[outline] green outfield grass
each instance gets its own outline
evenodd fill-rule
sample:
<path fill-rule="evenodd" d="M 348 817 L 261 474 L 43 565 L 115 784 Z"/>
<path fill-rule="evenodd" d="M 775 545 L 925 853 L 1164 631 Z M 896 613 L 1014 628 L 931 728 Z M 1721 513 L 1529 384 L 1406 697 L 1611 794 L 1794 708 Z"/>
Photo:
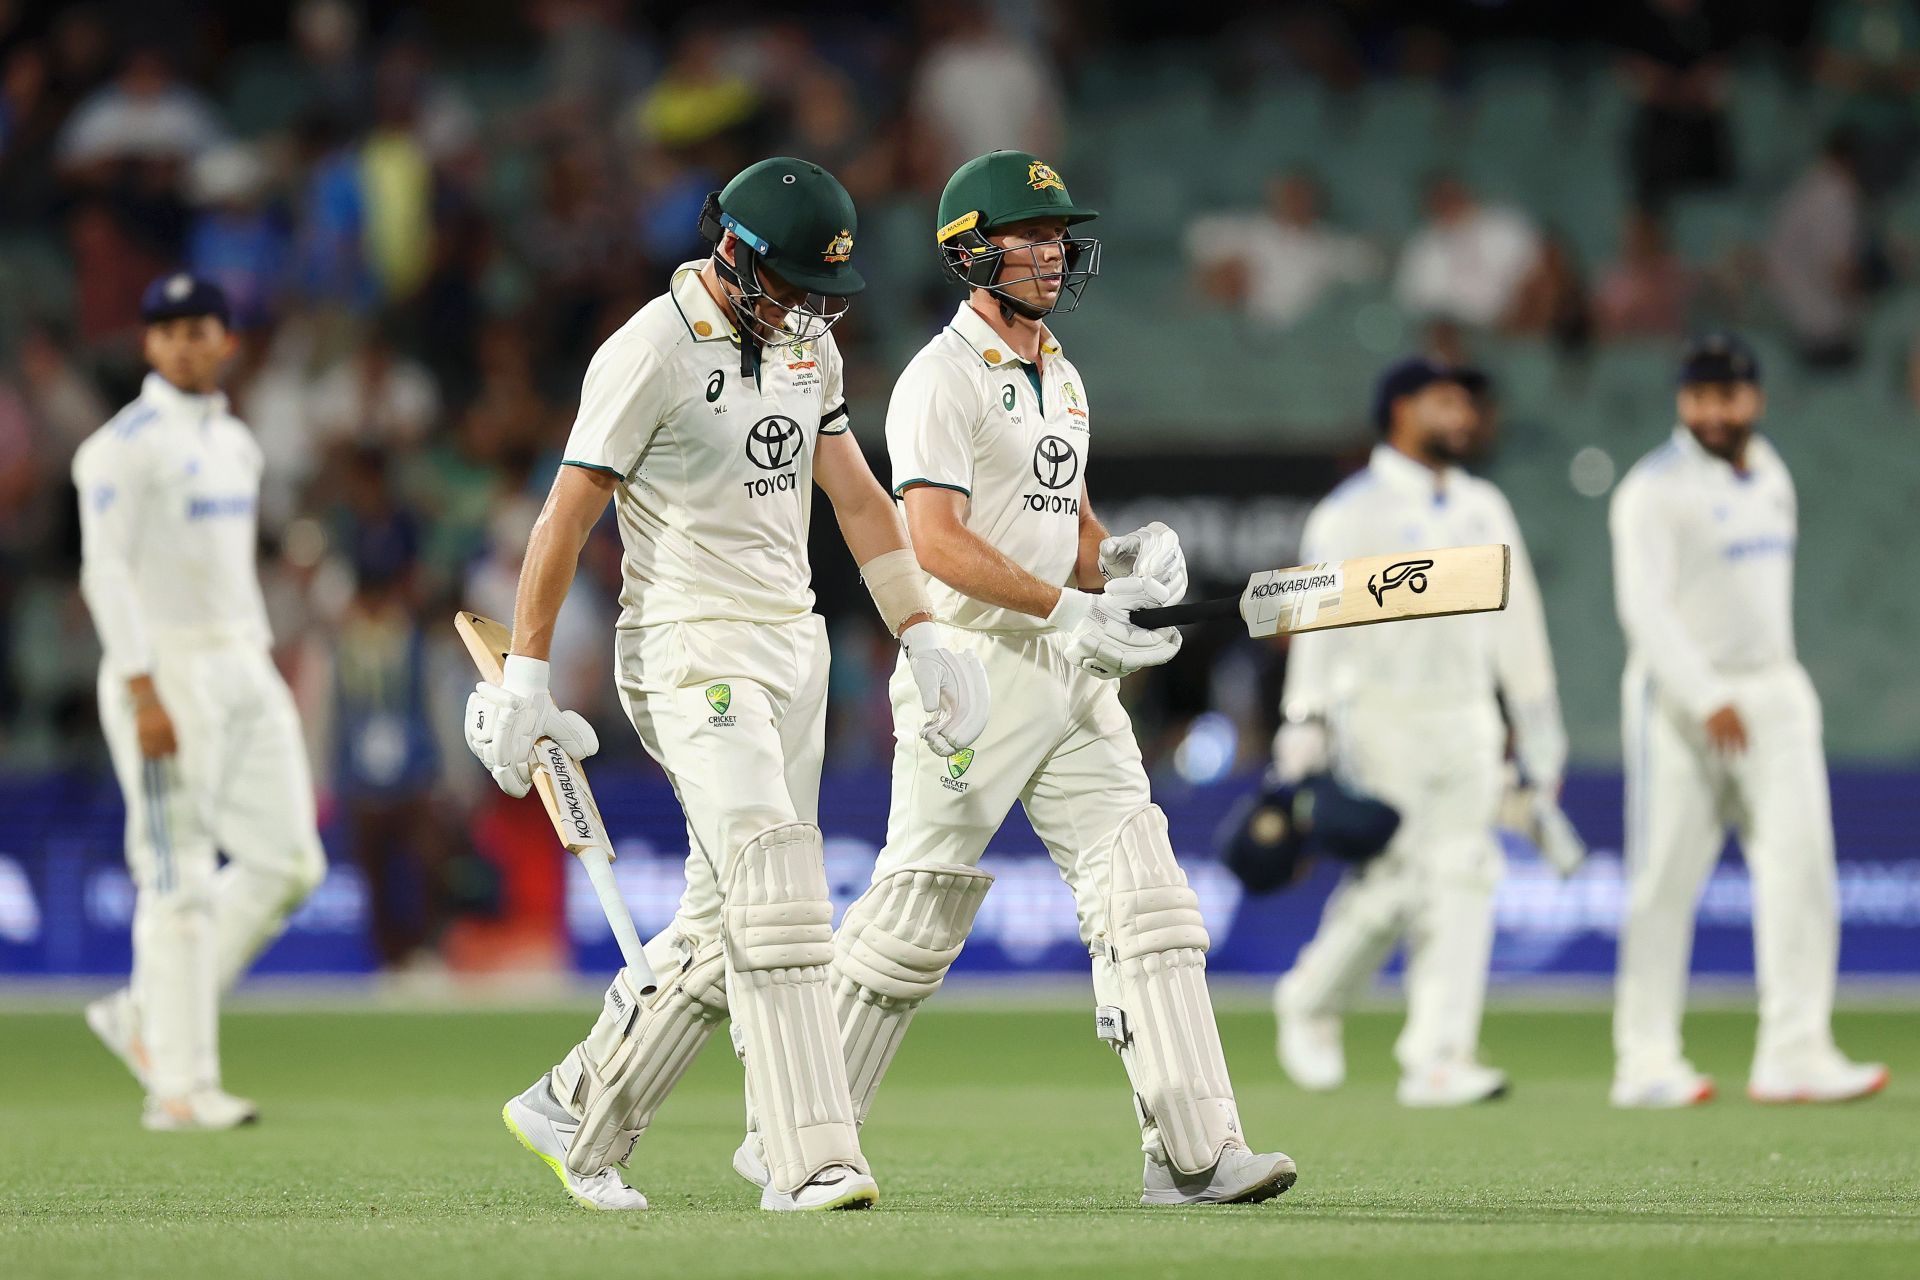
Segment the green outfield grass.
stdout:
<path fill-rule="evenodd" d="M 1909 1011 L 1856 1012 L 1839 1019 L 1845 1045 L 1892 1062 L 1896 1080 L 1883 1098 L 1842 1108 L 1758 1108 L 1741 1098 L 1752 1018 L 1717 1012 L 1690 1021 L 1690 1045 L 1730 1095 L 1697 1113 L 1620 1114 L 1605 1107 L 1606 1019 L 1600 1012 L 1494 1014 L 1487 1024 L 1488 1055 L 1517 1077 L 1515 1097 L 1471 1112 L 1411 1113 L 1392 1104 L 1388 1048 L 1398 1019 L 1367 1013 L 1350 1024 L 1355 1081 L 1339 1095 L 1308 1098 L 1281 1081 L 1269 1053 L 1270 1019 L 1248 1011 L 1222 1018 L 1246 1123 L 1259 1144 L 1290 1151 L 1302 1170 L 1296 1189 L 1263 1206 L 1177 1211 L 1137 1209 L 1140 1160 L 1121 1065 L 1095 1038 L 1087 1009 L 989 1010 L 976 1003 L 928 1011 L 917 1024 L 866 1134 L 883 1202 L 870 1214 L 767 1216 L 727 1165 L 739 1132 L 738 1069 L 719 1035 L 638 1152 L 633 1177 L 655 1206 L 644 1215 L 596 1215 L 569 1205 L 552 1176 L 502 1129 L 499 1106 L 583 1031 L 584 1013 L 239 1013 L 225 1021 L 229 1084 L 263 1103 L 263 1125 L 230 1135 L 149 1135 L 137 1129 L 137 1091 L 72 1014 L 0 1015 L 0 1277 L 441 1277 L 1004 1276 L 1527 1277 L 1920 1276 L 1920 1017 Z"/>

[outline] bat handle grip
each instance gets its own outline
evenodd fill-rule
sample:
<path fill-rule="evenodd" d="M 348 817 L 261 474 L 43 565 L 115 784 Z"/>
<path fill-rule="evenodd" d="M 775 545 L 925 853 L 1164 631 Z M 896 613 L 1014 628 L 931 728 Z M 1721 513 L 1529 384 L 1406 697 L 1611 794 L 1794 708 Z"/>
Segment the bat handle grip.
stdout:
<path fill-rule="evenodd" d="M 604 847 L 594 845 L 580 850 L 577 855 L 592 884 L 626 964 L 642 996 L 649 995 L 658 990 L 658 981 L 645 955 L 643 947 L 614 877 L 608 852 Z"/>
<path fill-rule="evenodd" d="M 1134 611 L 1127 616 L 1134 625 L 1148 629 L 1185 625 L 1215 618 L 1238 617 L 1240 612 L 1240 596 L 1207 599 L 1186 603 Z"/>

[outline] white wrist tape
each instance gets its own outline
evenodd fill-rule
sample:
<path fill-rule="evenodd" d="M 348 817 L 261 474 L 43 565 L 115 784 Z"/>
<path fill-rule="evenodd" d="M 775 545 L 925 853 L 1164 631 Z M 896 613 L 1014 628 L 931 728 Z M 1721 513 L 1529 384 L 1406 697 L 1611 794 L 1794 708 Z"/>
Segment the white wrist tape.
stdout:
<path fill-rule="evenodd" d="M 1072 632 L 1090 614 L 1095 602 L 1092 594 L 1071 588 L 1063 588 L 1059 599 L 1045 620 L 1056 629 L 1063 632 Z"/>
<path fill-rule="evenodd" d="M 549 689 L 550 664 L 546 661 L 520 655 L 509 655 L 504 662 L 502 686 L 510 692 L 525 697 L 530 697 Z"/>
<path fill-rule="evenodd" d="M 911 549 L 901 548 L 877 556 L 860 566 L 860 573 L 890 634 L 898 635 L 907 619 L 918 613 L 932 614 L 932 610 L 926 587 L 926 577 Z"/>

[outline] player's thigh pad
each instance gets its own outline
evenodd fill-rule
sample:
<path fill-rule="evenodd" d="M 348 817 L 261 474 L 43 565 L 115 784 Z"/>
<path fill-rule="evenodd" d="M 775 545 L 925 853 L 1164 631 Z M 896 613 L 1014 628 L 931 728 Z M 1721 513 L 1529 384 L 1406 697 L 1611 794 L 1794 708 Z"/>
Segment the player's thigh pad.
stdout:
<path fill-rule="evenodd" d="M 833 942 L 832 993 L 855 1118 L 864 1122 L 880 1083 L 918 1006 L 938 990 L 962 947 L 993 877 L 975 867 L 950 863 L 915 863 L 880 873 L 865 893 L 849 907 Z"/>
<path fill-rule="evenodd" d="M 1210 942 L 1196 896 L 1174 856 L 1163 811 L 1151 804 L 1125 819 L 1111 839 L 1106 929 L 1094 957 L 1098 1034 L 1113 1044 L 1125 1064 L 1134 1089 L 1147 1150 L 1186 1174 L 1211 1169 L 1228 1143 L 1244 1141 L 1205 980 L 1205 954 Z"/>
<path fill-rule="evenodd" d="M 761 831 L 736 852 L 730 866 L 723 915 L 731 1012 L 744 1043 L 747 1080 L 763 1133 L 772 1185 L 780 1192 L 793 1192 L 830 1164 L 844 1164 L 867 1172 L 859 1149 L 827 980 L 833 953 L 831 914 L 819 827 L 795 821 Z"/>
<path fill-rule="evenodd" d="M 602 1012 L 586 1039 L 575 1047 L 554 1071 L 553 1088 L 560 1101 L 581 1123 L 567 1156 L 568 1167 L 586 1177 L 626 1158 L 631 1148 L 727 1011 L 724 953 L 717 937 L 690 951 L 678 972 L 668 975 L 651 998 L 641 998 L 627 969 L 619 970 L 606 992 Z"/>

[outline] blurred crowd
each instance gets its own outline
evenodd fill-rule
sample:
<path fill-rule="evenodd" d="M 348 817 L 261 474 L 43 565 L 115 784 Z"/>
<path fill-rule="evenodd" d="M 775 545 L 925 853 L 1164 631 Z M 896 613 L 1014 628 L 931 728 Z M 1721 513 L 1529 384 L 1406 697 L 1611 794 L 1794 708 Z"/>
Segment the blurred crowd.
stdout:
<path fill-rule="evenodd" d="M 149 279 L 181 265 L 218 281 L 232 300 L 242 345 L 227 390 L 266 451 L 261 562 L 283 666 L 301 701 L 330 810 L 360 847 L 396 848 L 433 869 L 458 858 L 445 820 L 485 798 L 458 738 L 459 704 L 472 679 L 444 621 L 456 606 L 507 617 L 521 550 L 566 434 L 587 357 L 684 259 L 703 255 L 694 218 L 704 196 L 748 160 L 795 153 L 832 168 L 867 212 L 910 200 L 919 217 L 959 161 L 992 147 L 1069 151 L 1076 83 L 1100 49 L 1167 35 L 1159 7 L 1080 0 L 786 6 L 776 12 L 567 0 L 485 5 L 486 38 L 464 28 L 465 8 L 306 0 L 281 6 L 0 0 L 0 265 L 54 255 L 72 287 L 60 306 L 38 306 L 30 269 L 5 275 L 0 380 L 0 758 L 16 766 L 98 764 L 92 629 L 74 587 L 78 529 L 66 475 L 75 446 L 138 390 L 138 296 Z M 1717 290 L 1769 290 L 1809 364 L 1843 367 L 1852 356 L 1862 299 L 1888 269 L 1870 215 L 1875 200 L 1904 185 L 1914 157 L 1920 23 L 1907 0 L 1842 0 L 1807 11 L 1808 73 L 1847 97 L 1848 113 L 1817 163 L 1783 194 L 1759 259 L 1704 273 L 1674 256 L 1661 219 L 1672 196 L 1733 181 L 1723 77 L 1735 41 L 1795 6 L 1641 0 L 1608 32 L 1637 106 L 1619 156 L 1635 195 L 1617 262 L 1584 265 L 1525 209 L 1482 199 L 1462 176 L 1436 172 L 1424 188 L 1425 224 L 1402 245 L 1380 244 L 1333 223 L 1311 172 L 1277 174 L 1264 209 L 1213 215 L 1192 227 L 1186 249 L 1202 295 L 1283 329 L 1344 283 L 1391 278 L 1398 305 L 1453 332 L 1492 328 L 1549 335 L 1566 346 L 1682 331 L 1699 296 Z M 1314 79 L 1344 94 L 1398 76 L 1460 77 L 1477 24 L 1526 18 L 1517 3 L 1225 5 L 1215 17 L 1223 69 Z M 829 768 L 868 767 L 891 750 L 884 684 L 893 651 L 830 539 L 817 559 L 836 640 Z M 613 697 L 608 636 L 619 578 L 617 538 L 604 525 L 591 545 L 559 631 L 555 694 L 596 721 L 608 757 L 639 757 Z M 1192 714 L 1227 683 L 1141 681 L 1136 692 L 1156 759 L 1179 743 L 1152 708 Z M 892 372 L 869 352 L 859 306 L 840 333 L 869 440 Z M 382 924 L 381 954 L 397 962 L 438 928 L 436 909 L 398 912 Z M 935 326 L 955 299 L 912 281 L 918 323 Z"/>

